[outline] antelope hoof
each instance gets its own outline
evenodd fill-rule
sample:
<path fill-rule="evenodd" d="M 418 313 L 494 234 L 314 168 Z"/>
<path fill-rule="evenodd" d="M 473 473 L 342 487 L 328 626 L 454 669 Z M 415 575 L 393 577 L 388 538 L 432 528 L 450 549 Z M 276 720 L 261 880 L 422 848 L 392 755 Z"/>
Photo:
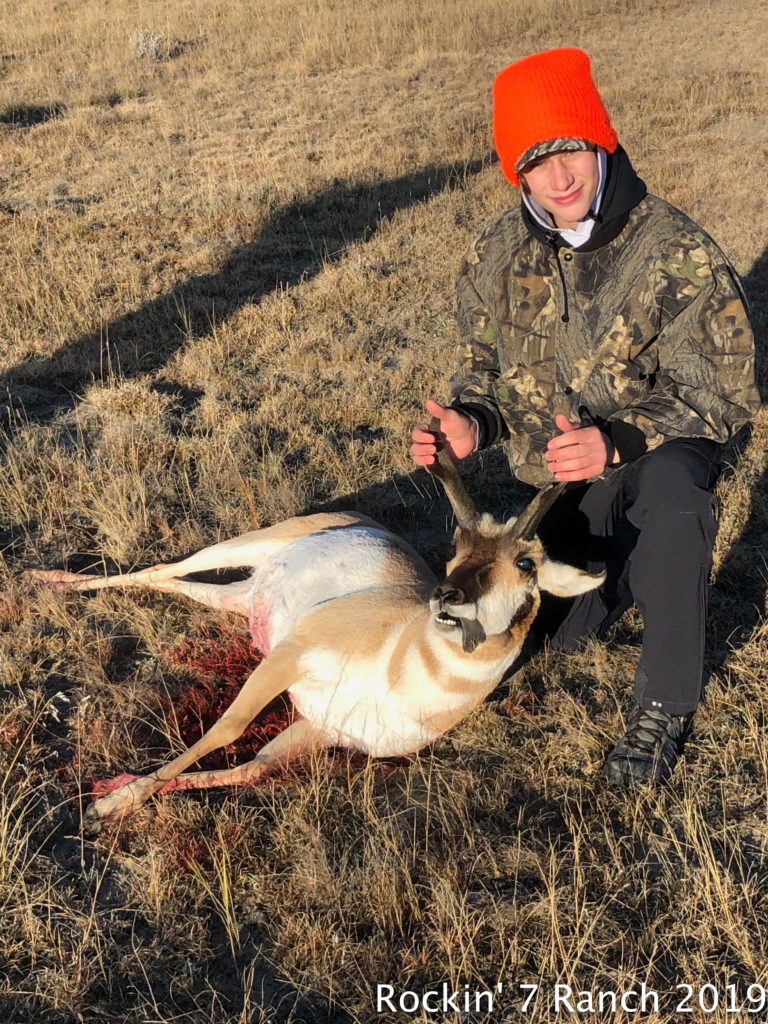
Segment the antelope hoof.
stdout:
<path fill-rule="evenodd" d="M 84 817 L 84 829 L 87 829 L 89 835 L 97 835 L 103 825 L 116 823 L 136 812 L 145 802 L 154 790 L 154 787 L 139 784 L 145 780 L 138 780 L 122 786 L 113 792 L 98 799 L 87 808 Z"/>
<path fill-rule="evenodd" d="M 53 589 L 70 589 L 76 584 L 82 584 L 84 580 L 94 579 L 97 577 L 91 575 L 70 573 L 62 570 L 43 570 L 31 569 L 25 571 L 22 575 L 25 580 L 41 582 Z"/>
<path fill-rule="evenodd" d="M 89 816 L 90 807 L 88 808 L 83 816 L 82 825 L 82 831 L 84 839 L 96 839 L 102 830 L 102 823 L 98 820 L 91 820 Z"/>

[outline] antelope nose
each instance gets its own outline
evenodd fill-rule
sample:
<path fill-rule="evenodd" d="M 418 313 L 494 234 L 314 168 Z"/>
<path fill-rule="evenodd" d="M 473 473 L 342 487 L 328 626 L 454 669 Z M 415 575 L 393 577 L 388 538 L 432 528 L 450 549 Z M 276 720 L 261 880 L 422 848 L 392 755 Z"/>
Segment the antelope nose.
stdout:
<path fill-rule="evenodd" d="M 432 594 L 432 600 L 438 601 L 441 606 L 445 604 L 458 605 L 464 604 L 466 600 L 464 592 L 460 589 L 450 584 L 441 584 L 436 587 Z"/>

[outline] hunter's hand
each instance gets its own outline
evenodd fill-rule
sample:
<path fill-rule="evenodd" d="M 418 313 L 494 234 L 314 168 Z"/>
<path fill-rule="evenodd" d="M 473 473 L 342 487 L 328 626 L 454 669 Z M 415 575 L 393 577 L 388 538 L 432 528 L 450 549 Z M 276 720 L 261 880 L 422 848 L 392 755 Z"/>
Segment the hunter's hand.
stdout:
<path fill-rule="evenodd" d="M 546 456 L 548 468 L 556 480 L 565 482 L 580 481 L 599 476 L 604 472 L 606 466 L 618 461 L 615 449 L 609 438 L 596 426 L 582 427 L 572 423 L 563 415 L 557 415 L 556 426 L 563 432 L 548 442 Z"/>
<path fill-rule="evenodd" d="M 477 428 L 471 419 L 456 410 L 444 407 L 433 400 L 427 400 L 426 405 L 427 412 L 440 420 L 443 446 L 453 460 L 456 461 L 472 453 L 475 449 L 477 441 Z M 425 423 L 417 426 L 412 432 L 412 443 L 410 447 L 410 453 L 416 465 L 425 467 L 434 463 L 437 457 L 436 435 L 429 430 L 429 424 Z"/>

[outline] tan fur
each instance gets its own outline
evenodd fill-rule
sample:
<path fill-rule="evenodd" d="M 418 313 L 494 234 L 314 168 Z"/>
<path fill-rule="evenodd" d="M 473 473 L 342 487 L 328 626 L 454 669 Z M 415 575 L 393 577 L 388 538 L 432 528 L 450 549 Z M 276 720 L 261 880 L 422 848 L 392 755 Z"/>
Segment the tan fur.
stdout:
<path fill-rule="evenodd" d="M 456 557 L 449 563 L 444 594 L 420 556 L 401 540 L 367 517 L 348 512 L 297 518 L 211 546 L 179 562 L 109 577 L 81 576 L 58 571 L 29 574 L 55 587 L 77 590 L 139 586 L 183 594 L 208 606 L 230 609 L 248 616 L 253 636 L 269 653 L 243 686 L 233 704 L 196 744 L 166 765 L 96 801 L 85 815 L 92 822 L 114 821 L 133 811 L 158 790 L 246 783 L 314 746 L 341 745 L 362 749 L 374 756 L 410 753 L 431 742 L 467 715 L 492 690 L 519 652 L 539 603 L 535 572 L 523 572 L 515 563 L 525 555 L 540 565 L 546 557 L 538 541 L 514 541 L 504 526 L 484 515 L 476 530 L 458 530 Z M 184 774 L 193 763 L 212 750 L 233 742 L 268 702 L 287 689 L 300 716 L 249 764 L 229 771 Z M 219 585 L 179 578 L 191 573 L 241 565 L 255 570 L 248 581 Z M 471 654 L 463 650 L 461 622 L 466 615 L 476 616 L 487 637 Z M 561 567 L 579 576 L 579 587 L 597 586 L 601 579 Z M 458 594 L 464 604 L 454 609 L 450 602 Z"/>

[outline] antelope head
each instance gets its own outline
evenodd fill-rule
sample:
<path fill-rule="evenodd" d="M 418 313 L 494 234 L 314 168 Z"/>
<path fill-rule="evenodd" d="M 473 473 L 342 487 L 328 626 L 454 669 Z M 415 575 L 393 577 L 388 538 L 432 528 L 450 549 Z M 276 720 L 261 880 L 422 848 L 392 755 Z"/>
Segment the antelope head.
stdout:
<path fill-rule="evenodd" d="M 488 638 L 508 634 L 516 625 L 529 626 L 538 611 L 541 590 L 560 597 L 575 596 L 597 587 L 604 581 L 605 573 L 592 574 L 549 558 L 535 532 L 546 513 L 565 488 L 563 483 L 554 483 L 542 489 L 518 517 L 499 524 L 489 513 L 481 514 L 465 489 L 456 467 L 438 441 L 438 459 L 428 470 L 441 481 L 453 509 L 457 524 L 454 539 L 455 553 L 446 566 L 446 578 L 434 590 L 429 601 L 434 624 L 443 632 L 460 636 L 464 652 L 471 653 Z M 433 420 L 430 429 L 440 438 L 439 421 Z"/>

